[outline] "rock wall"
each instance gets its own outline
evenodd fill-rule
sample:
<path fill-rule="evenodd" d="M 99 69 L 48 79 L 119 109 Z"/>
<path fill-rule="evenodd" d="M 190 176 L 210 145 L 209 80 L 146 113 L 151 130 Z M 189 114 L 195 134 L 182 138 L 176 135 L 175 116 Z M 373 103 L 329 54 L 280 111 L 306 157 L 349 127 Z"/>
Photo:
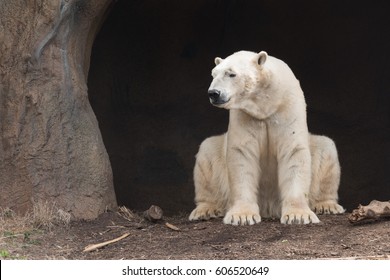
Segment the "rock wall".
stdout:
<path fill-rule="evenodd" d="M 89 103 L 86 83 L 89 64 L 90 50 L 99 26 L 110 1 L 74 1 L 55 0 L 25 1 L 13 0 L 0 2 L 0 196 L 0 207 L 8 207 L 21 212 L 26 211 L 32 204 L 41 200 L 53 201 L 61 208 L 69 212 L 76 218 L 94 218 L 106 209 L 116 205 L 112 179 L 112 171 L 95 116 Z"/>

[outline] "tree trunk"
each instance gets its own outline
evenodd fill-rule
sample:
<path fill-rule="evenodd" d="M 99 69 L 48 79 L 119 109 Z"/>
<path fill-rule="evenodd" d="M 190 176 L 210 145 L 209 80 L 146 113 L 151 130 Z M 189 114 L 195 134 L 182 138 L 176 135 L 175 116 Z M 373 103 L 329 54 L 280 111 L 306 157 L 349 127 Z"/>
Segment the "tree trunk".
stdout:
<path fill-rule="evenodd" d="M 92 219 L 106 209 L 116 206 L 111 166 L 102 139 L 96 118 L 89 103 L 86 83 L 92 43 L 111 0 L 38 0 L 32 1 L 20 0 L 0 1 L 0 207 L 9 207 L 20 212 L 26 211 L 36 202 L 48 200 L 55 201 L 57 206 L 71 213 L 74 218 Z"/>

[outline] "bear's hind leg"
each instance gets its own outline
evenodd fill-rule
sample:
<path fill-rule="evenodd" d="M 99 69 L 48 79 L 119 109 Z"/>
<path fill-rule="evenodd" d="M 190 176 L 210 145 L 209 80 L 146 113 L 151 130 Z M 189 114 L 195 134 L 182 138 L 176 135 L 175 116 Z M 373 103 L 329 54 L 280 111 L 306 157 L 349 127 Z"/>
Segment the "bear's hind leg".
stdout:
<path fill-rule="evenodd" d="M 310 146 L 312 161 L 312 178 L 309 197 L 310 207 L 316 214 L 337 214 L 344 213 L 345 209 L 340 205 L 338 203 L 338 191 L 340 180 L 340 167 L 336 147 L 333 141 L 329 137 L 312 135 L 310 137 Z"/>
<path fill-rule="evenodd" d="M 227 178 L 224 163 L 225 162 L 223 150 L 224 136 L 217 136 L 206 139 L 201 145 L 198 153 L 196 157 L 196 161 L 194 169 L 195 199 L 196 207 L 191 213 L 188 220 L 207 220 L 211 218 L 222 217 L 224 216 L 227 202 L 228 190 L 226 179 Z"/>

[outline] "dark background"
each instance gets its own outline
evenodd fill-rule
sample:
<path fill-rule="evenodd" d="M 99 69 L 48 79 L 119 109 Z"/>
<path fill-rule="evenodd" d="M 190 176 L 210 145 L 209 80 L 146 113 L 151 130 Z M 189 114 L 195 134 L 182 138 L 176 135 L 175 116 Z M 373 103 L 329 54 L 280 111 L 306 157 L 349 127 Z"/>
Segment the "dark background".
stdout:
<path fill-rule="evenodd" d="M 94 43 L 88 82 L 90 101 L 97 116 L 113 169 L 115 189 L 118 203 L 133 209 L 143 210 L 154 204 L 161 206 L 167 214 L 187 212 L 193 208 L 194 193 L 192 171 L 199 144 L 207 137 L 226 132 L 229 112 L 210 106 L 207 95 L 207 89 L 211 80 L 210 74 L 215 56 L 225 57 L 238 50 L 264 51 L 287 62 L 300 81 L 306 96 L 310 132 L 326 135 L 334 139 L 338 148 L 342 171 L 339 202 L 350 210 L 360 203 L 368 203 L 371 199 L 390 200 L 390 135 L 389 131 L 390 107 L 390 39 L 390 23 L 387 1 L 313 1 L 205 0 L 193 1 L 171 0 L 122 0 L 113 5 Z"/>

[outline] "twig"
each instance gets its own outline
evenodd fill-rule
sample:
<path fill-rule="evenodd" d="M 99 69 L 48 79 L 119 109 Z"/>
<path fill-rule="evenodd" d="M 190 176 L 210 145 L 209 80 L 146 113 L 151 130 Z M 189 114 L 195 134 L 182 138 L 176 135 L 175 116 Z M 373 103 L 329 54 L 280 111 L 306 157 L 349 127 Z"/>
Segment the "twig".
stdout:
<path fill-rule="evenodd" d="M 177 227 L 167 222 L 164 224 L 169 228 L 175 231 L 180 231 L 180 228 Z"/>
<path fill-rule="evenodd" d="M 24 234 L 12 234 L 12 235 L 1 237 L 0 240 L 2 240 L 8 238 L 14 238 L 20 236 L 24 236 Z"/>
<path fill-rule="evenodd" d="M 124 206 L 120 206 L 118 212 L 120 216 L 129 221 L 132 222 L 136 219 L 136 215 L 130 210 L 126 207 Z"/>
<path fill-rule="evenodd" d="M 126 226 L 114 225 L 112 226 L 105 226 L 108 228 L 128 228 Z"/>
<path fill-rule="evenodd" d="M 96 244 L 89 245 L 84 248 L 83 252 L 88 252 L 101 248 L 105 246 L 119 241 L 125 238 L 130 235 L 130 233 L 126 233 L 121 236 L 115 239 L 108 241 Z"/>

